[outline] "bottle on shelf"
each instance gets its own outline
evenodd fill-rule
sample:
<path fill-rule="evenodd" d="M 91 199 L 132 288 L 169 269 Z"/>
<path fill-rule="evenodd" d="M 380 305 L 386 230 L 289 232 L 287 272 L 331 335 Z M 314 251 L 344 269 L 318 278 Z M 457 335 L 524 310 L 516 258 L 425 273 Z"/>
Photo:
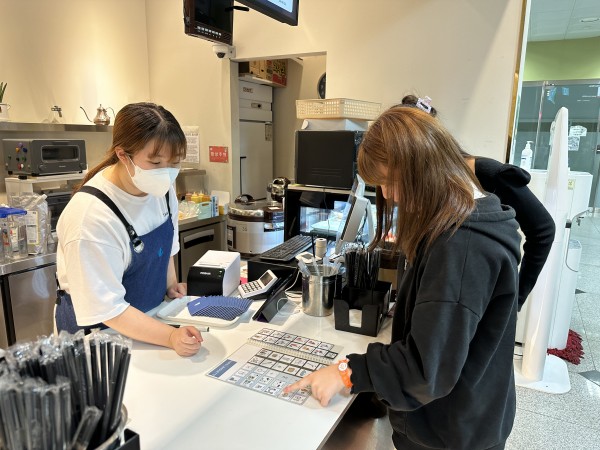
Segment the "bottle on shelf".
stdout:
<path fill-rule="evenodd" d="M 28 253 L 25 216 L 27 212 L 21 208 L 3 207 L 0 210 L 0 230 L 2 239 L 3 255 L 3 260 L 12 260 L 27 257 Z"/>
<path fill-rule="evenodd" d="M 200 203 L 201 201 L 201 197 L 197 192 L 193 192 L 190 198 L 190 200 L 194 203 Z"/>
<path fill-rule="evenodd" d="M 521 154 L 521 158 L 520 167 L 528 171 L 531 170 L 532 165 L 532 161 L 533 151 L 531 148 L 532 141 L 527 141 L 526 145 Z"/>

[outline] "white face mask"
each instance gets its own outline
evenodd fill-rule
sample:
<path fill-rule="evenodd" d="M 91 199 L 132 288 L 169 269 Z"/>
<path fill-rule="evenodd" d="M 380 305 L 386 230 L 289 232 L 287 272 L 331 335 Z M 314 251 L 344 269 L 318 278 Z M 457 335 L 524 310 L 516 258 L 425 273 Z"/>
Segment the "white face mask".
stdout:
<path fill-rule="evenodd" d="M 174 182 L 179 172 L 179 168 L 172 168 L 142 169 L 133 163 L 132 159 L 129 158 L 135 169 L 134 175 L 130 174 L 127 167 L 127 171 L 131 178 L 134 185 L 141 191 L 157 197 L 165 196 L 171 186 Z"/>

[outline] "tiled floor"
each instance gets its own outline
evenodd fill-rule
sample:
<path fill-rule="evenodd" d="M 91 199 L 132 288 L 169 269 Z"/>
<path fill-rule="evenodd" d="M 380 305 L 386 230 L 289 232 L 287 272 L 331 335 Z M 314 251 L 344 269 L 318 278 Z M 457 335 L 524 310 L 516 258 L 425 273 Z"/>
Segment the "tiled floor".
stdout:
<path fill-rule="evenodd" d="M 506 445 L 506 450 L 587 450 L 600 449 L 600 387 L 579 373 L 591 371 L 600 371 L 600 214 L 590 215 L 581 220 L 580 225 L 573 224 L 571 238 L 581 241 L 582 251 L 577 287 L 580 292 L 576 295 L 571 324 L 571 328 L 583 337 L 584 358 L 579 365 L 568 364 L 571 386 L 569 393 L 560 395 L 544 393 L 527 388 L 517 387 L 517 414 L 512 433 Z M 375 420 L 356 417 L 348 413 L 322 448 L 326 450 L 384 450 L 393 449 L 391 442 L 391 430 L 387 417 Z"/>

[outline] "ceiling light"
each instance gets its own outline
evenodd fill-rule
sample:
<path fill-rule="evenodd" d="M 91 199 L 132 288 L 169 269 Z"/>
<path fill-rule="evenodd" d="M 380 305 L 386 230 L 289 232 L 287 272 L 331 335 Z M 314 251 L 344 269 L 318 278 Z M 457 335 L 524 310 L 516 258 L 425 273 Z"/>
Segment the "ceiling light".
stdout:
<path fill-rule="evenodd" d="M 588 17 L 580 19 L 580 22 L 584 23 L 588 23 L 600 21 L 600 17 Z"/>

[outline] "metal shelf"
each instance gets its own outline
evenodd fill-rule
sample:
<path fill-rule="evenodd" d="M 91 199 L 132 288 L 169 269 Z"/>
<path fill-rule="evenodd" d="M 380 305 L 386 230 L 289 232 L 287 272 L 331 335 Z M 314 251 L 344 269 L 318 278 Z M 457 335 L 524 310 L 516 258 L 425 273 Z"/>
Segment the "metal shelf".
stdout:
<path fill-rule="evenodd" d="M 37 123 L 15 122 L 8 121 L 4 122 L 0 122 L 0 132 L 4 131 L 35 132 L 39 131 L 68 132 L 72 131 L 75 132 L 108 132 L 112 131 L 113 126 L 97 125 L 75 124 L 63 124 L 41 123 Z"/>
<path fill-rule="evenodd" d="M 52 252 L 50 253 L 35 255 L 29 255 L 20 259 L 12 260 L 8 260 L 7 262 L 0 264 L 0 276 L 11 274 L 16 272 L 27 271 L 43 266 L 56 263 L 56 253 Z"/>
<path fill-rule="evenodd" d="M 15 183 L 32 184 L 49 182 L 56 181 L 61 181 L 79 179 L 83 179 L 87 173 L 87 169 L 83 172 L 79 173 L 71 173 L 54 175 L 38 176 L 34 177 L 29 175 L 25 178 L 21 178 L 17 175 L 8 175 L 5 177 L 5 181 Z"/>
<path fill-rule="evenodd" d="M 278 83 L 272 82 L 272 81 L 257 77 L 250 74 L 241 74 L 238 76 L 239 80 L 253 83 L 258 84 L 281 88 L 285 88 L 286 86 Z"/>

